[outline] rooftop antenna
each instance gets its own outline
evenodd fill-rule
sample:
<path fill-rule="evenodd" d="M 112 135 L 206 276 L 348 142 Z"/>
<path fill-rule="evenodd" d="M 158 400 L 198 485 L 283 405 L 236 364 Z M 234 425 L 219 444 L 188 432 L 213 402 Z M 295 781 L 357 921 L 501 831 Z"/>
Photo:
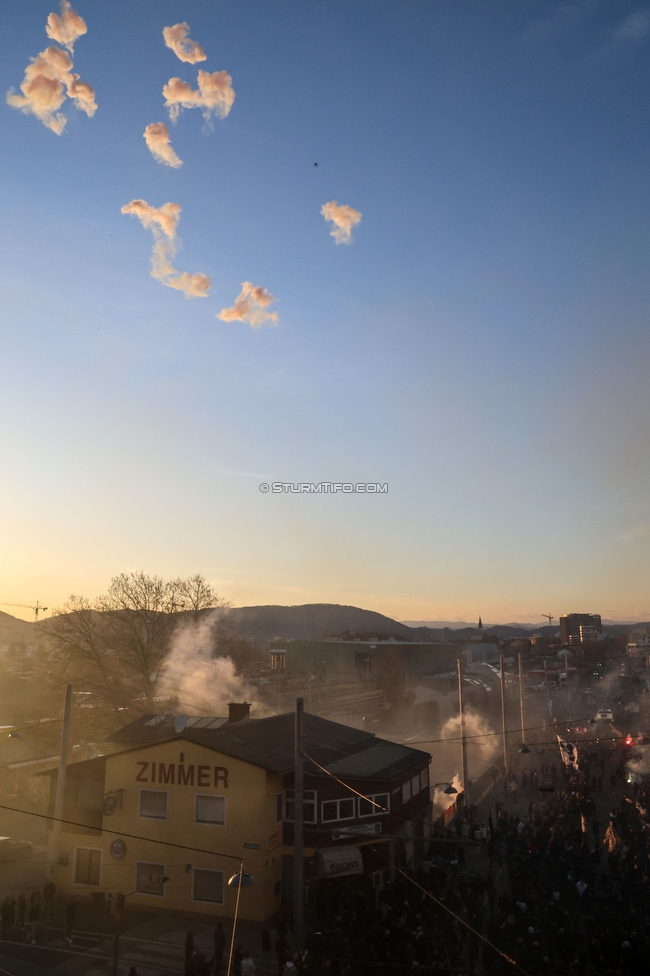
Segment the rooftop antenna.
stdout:
<path fill-rule="evenodd" d="M 2 603 L 6 606 L 19 607 L 30 609 L 34 612 L 35 618 L 35 622 L 38 622 L 38 617 L 39 611 L 45 611 L 49 608 L 40 605 L 38 599 L 35 605 L 28 605 L 9 603 Z"/>

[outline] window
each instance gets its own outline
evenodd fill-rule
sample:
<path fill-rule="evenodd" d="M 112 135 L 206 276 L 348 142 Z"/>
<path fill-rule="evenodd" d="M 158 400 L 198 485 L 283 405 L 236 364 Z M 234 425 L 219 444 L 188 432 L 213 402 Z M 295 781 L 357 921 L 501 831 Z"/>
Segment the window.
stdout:
<path fill-rule="evenodd" d="M 317 823 L 317 811 L 316 792 L 311 790 L 304 790 L 303 795 L 303 818 L 305 823 Z M 292 789 L 285 791 L 285 810 L 284 819 L 293 823 L 295 809 L 294 792 Z"/>
<path fill-rule="evenodd" d="M 225 797 L 208 795 L 195 795 L 195 823 L 225 825 Z"/>
<path fill-rule="evenodd" d="M 401 787 L 391 792 L 391 809 L 395 810 L 398 809 L 401 804 L 401 798 L 402 794 Z"/>
<path fill-rule="evenodd" d="M 359 817 L 376 816 L 382 815 L 384 812 L 388 812 L 390 808 L 389 803 L 389 797 L 388 793 L 379 793 L 381 794 L 368 795 L 368 799 L 359 799 Z M 370 802 L 371 800 L 380 806 L 376 806 Z"/>
<path fill-rule="evenodd" d="M 195 868 L 193 874 L 193 900 L 218 904 L 223 904 L 224 884 L 224 876 L 222 871 Z"/>
<path fill-rule="evenodd" d="M 284 818 L 283 814 L 284 800 L 284 793 L 280 793 L 276 795 L 276 823 L 281 822 Z"/>
<path fill-rule="evenodd" d="M 413 797 L 420 791 L 420 777 L 419 773 L 412 777 L 411 784 L 411 791 Z"/>
<path fill-rule="evenodd" d="M 404 804 L 408 802 L 411 798 L 411 782 L 412 781 L 408 780 L 402 784 L 402 803 Z"/>
<path fill-rule="evenodd" d="M 420 775 L 420 785 L 421 789 L 427 789 L 429 784 L 429 770 L 427 766 L 425 769 L 421 770 Z"/>
<path fill-rule="evenodd" d="M 92 849 L 78 848 L 76 852 L 75 877 L 75 883 L 87 885 L 99 885 L 100 881 L 101 861 L 101 850 Z"/>
<path fill-rule="evenodd" d="M 349 819 L 354 819 L 355 813 L 354 809 L 355 803 L 354 798 L 335 800 L 330 800 L 322 802 L 322 822 L 328 822 Z"/>
<path fill-rule="evenodd" d="M 141 789 L 139 797 L 139 816 L 154 819 L 167 819 L 168 795 L 167 791 L 159 791 L 147 790 Z"/>
<path fill-rule="evenodd" d="M 136 880 L 135 884 L 136 892 L 141 893 L 159 896 L 164 896 L 164 889 L 165 865 L 143 862 L 136 862 Z"/>

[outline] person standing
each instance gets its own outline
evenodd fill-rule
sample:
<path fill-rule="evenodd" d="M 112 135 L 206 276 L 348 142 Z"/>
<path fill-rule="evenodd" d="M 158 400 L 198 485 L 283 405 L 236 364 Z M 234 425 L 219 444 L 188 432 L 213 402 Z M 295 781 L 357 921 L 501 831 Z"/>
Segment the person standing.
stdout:
<path fill-rule="evenodd" d="M 56 893 L 56 887 L 54 883 L 51 879 L 46 879 L 46 880 L 43 886 L 43 919 L 48 915 L 48 909 L 51 917 L 53 917 L 54 911 L 54 901 Z"/>
<path fill-rule="evenodd" d="M 28 916 L 28 920 L 30 928 L 29 937 L 32 944 L 36 944 L 36 935 L 41 916 L 41 900 L 39 892 L 34 891 L 30 897 L 30 904 Z"/>
<path fill-rule="evenodd" d="M 27 904 L 25 896 L 23 892 L 20 892 L 18 899 L 18 920 L 20 928 L 24 927 L 27 908 Z"/>
<path fill-rule="evenodd" d="M 68 901 L 65 912 L 67 926 L 66 933 L 66 940 L 70 945 L 72 942 L 72 934 L 77 908 L 77 904 L 75 896 L 71 896 Z"/>
<path fill-rule="evenodd" d="M 216 927 L 214 935 L 214 961 L 213 963 L 215 976 L 219 976 L 223 963 L 223 956 L 226 942 L 225 935 L 222 923 L 220 921 Z"/>
<path fill-rule="evenodd" d="M 2 926 L 2 939 L 6 940 L 8 936 L 8 930 L 13 926 L 15 919 L 15 911 L 13 899 L 8 895 L 3 902 L 0 911 L 0 918 Z"/>
<path fill-rule="evenodd" d="M 261 969 L 263 972 L 267 972 L 269 967 L 270 955 L 272 946 L 270 933 L 266 927 L 263 927 L 261 935 L 262 961 Z"/>
<path fill-rule="evenodd" d="M 241 976 L 254 976 L 255 972 L 255 966 L 250 949 L 244 953 L 240 966 Z"/>

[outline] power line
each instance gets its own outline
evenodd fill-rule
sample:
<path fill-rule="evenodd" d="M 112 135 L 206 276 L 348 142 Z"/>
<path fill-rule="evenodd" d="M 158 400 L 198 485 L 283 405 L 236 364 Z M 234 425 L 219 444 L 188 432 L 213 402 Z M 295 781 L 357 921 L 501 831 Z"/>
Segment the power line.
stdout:
<path fill-rule="evenodd" d="M 136 839 L 184 850 L 232 859 L 242 863 L 244 859 L 239 856 L 216 851 L 197 848 L 165 840 L 160 840 L 140 835 L 136 835 L 108 828 L 103 826 L 99 827 L 49 815 L 20 809 L 0 804 L 0 809 L 40 818 L 86 829 L 96 830 L 131 839 Z"/>

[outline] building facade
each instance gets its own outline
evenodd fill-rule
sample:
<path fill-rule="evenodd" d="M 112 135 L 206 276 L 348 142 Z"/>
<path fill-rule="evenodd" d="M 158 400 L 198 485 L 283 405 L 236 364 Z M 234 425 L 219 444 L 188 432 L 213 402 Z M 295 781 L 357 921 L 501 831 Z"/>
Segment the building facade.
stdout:
<path fill-rule="evenodd" d="M 114 735 L 115 753 L 67 766 L 63 820 L 56 871 L 55 884 L 66 892 L 155 911 L 227 917 L 233 915 L 236 892 L 226 883 L 244 858 L 244 869 L 252 874 L 256 883 L 241 892 L 240 917 L 261 923 L 275 915 L 290 896 L 293 855 L 294 717 L 293 713 L 262 719 L 175 719 L 171 716 L 145 716 Z M 308 714 L 304 716 L 305 750 L 305 878 L 309 884 L 336 871 L 337 848 L 356 846 L 354 873 L 373 870 L 408 852 L 430 814 L 428 753 L 377 738 L 372 734 Z M 52 812 L 58 771 L 50 771 Z M 371 837 L 374 849 L 363 850 L 362 842 Z M 381 844 L 387 857 L 374 856 Z"/>

